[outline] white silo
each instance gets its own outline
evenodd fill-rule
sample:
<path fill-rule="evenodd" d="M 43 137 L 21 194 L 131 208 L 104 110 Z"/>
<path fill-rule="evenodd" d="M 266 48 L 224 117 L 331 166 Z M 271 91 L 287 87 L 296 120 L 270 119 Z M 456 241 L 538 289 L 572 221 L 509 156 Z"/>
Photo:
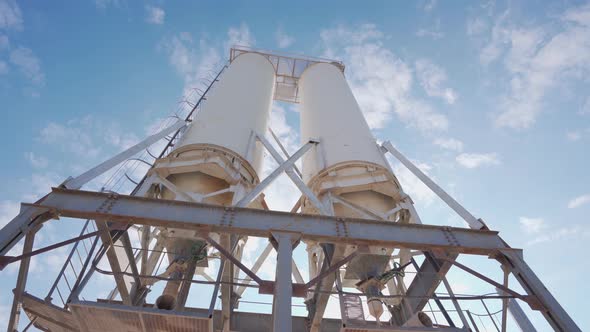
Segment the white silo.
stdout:
<path fill-rule="evenodd" d="M 406 223 L 412 220 L 409 209 L 400 207 L 407 206 L 409 198 L 402 191 L 398 181 L 390 169 L 369 128 L 345 78 L 340 66 L 329 63 L 317 63 L 306 69 L 299 82 L 301 129 L 301 137 L 304 142 L 311 137 L 319 139 L 320 143 L 315 150 L 305 155 L 302 165 L 303 178 L 314 193 L 337 216 L 376 219 Z M 382 285 L 373 280 L 388 269 L 391 250 L 379 248 L 371 248 L 371 254 L 349 262 L 343 283 L 347 286 L 355 285 L 367 295 L 369 310 L 378 320 L 383 311 L 381 301 L 371 297 L 378 294 Z M 333 261 L 337 261 L 354 248 L 336 247 Z M 301 210 L 308 213 L 319 213 L 309 201 L 305 201 Z M 318 257 L 310 257 L 311 271 L 317 271 Z M 310 255 L 317 255 L 314 250 L 310 249 Z M 314 243 L 307 243 L 313 247 Z"/>
<path fill-rule="evenodd" d="M 266 133 L 272 103 L 275 78 L 275 71 L 272 64 L 263 56 L 253 53 L 248 53 L 239 56 L 234 59 L 206 96 L 206 101 L 172 151 L 165 157 L 157 160 L 147 179 L 151 186 L 145 195 L 167 199 L 200 202 L 228 206 L 233 205 L 259 182 L 258 174 L 262 169 L 262 147 L 255 139 L 253 132 Z M 185 277 L 194 271 L 187 262 L 197 256 L 202 257 L 202 253 L 193 252 L 204 248 L 204 241 L 195 237 L 194 231 L 179 229 L 162 229 L 160 237 L 164 238 L 169 255 L 170 265 L 168 269 L 171 276 L 178 278 Z M 155 304 L 161 309 L 174 309 L 180 283 L 171 280 Z M 261 208 L 263 203 L 262 198 L 251 202 L 250 207 Z M 244 241 L 241 241 L 234 255 L 239 258 Z M 228 245 L 229 237 L 221 240 L 222 244 Z"/>

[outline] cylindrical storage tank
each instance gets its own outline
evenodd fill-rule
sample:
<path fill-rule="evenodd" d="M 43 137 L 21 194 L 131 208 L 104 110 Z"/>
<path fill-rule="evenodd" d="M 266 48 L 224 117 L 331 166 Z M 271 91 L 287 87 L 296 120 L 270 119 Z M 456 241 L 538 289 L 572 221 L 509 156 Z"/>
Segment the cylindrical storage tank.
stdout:
<path fill-rule="evenodd" d="M 351 91 L 342 72 L 337 66 L 327 63 L 319 63 L 311 66 L 305 70 L 299 81 L 301 132 L 301 137 L 304 143 L 310 138 L 320 139 L 320 153 L 307 153 L 303 160 L 303 178 L 306 183 L 323 169 L 342 162 L 355 160 L 369 162 L 384 166 L 383 156 L 376 145 L 375 140 Z"/>
<path fill-rule="evenodd" d="M 395 208 L 405 199 L 398 181 L 391 172 L 375 140 L 356 100 L 340 68 L 332 63 L 318 63 L 306 68 L 299 81 L 301 139 L 305 143 L 311 138 L 319 140 L 319 144 L 304 156 L 302 164 L 303 179 L 312 191 L 335 216 L 383 220 L 389 222 L 406 222 L 410 220 L 408 211 Z M 374 297 L 380 286 L 372 284 L 384 271 L 391 254 L 392 249 L 370 246 L 370 253 L 360 254 L 348 263 L 342 281 L 343 287 L 356 287 L 368 295 L 370 312 L 378 321 L 383 311 L 382 301 Z M 332 262 L 338 261 L 357 248 L 336 244 L 333 251 Z M 321 211 L 305 198 L 301 205 L 302 213 L 317 213 Z M 327 281 L 322 291 L 329 291 L 333 284 Z M 311 265 L 315 264 L 318 258 L 310 257 Z M 318 244 L 307 243 L 312 247 Z"/>
<path fill-rule="evenodd" d="M 167 156 L 156 161 L 152 170 L 148 174 L 153 181 L 151 188 L 146 194 L 150 197 L 173 200 L 189 201 L 228 206 L 235 204 L 250 190 L 259 183 L 259 175 L 262 170 L 263 146 L 256 142 L 253 132 L 265 135 L 267 128 L 274 94 L 275 72 L 274 67 L 266 57 L 253 53 L 246 53 L 235 58 L 206 95 L 206 100 L 174 148 Z M 185 261 L 196 260 L 195 248 L 202 250 L 206 243 L 190 229 L 163 228 L 159 234 L 168 252 L 180 252 L 188 257 Z M 163 293 L 156 301 L 156 308 L 171 310 L 175 308 L 181 282 L 172 280 L 167 283 Z M 168 268 L 173 270 L 172 276 L 179 279 L 192 277 L 188 263 L 180 264 L 172 262 Z M 266 207 L 260 195 L 256 200 L 249 203 L 248 207 L 255 208 Z M 235 249 L 234 256 L 239 259 L 244 241 L 240 241 L 239 248 Z M 200 261 L 190 261 L 196 265 Z M 215 239 L 216 234 L 209 234 Z M 207 259 L 206 255 L 199 260 Z"/>
<path fill-rule="evenodd" d="M 310 138 L 318 139 L 320 143 L 314 151 L 310 151 L 304 156 L 302 164 L 303 179 L 317 196 L 321 197 L 328 191 L 352 203 L 369 208 L 380 213 L 391 210 L 403 197 L 398 181 L 390 171 L 383 155 L 376 143 L 368 125 L 340 67 L 330 63 L 317 63 L 307 68 L 299 80 L 301 132 L 301 137 L 304 143 Z M 334 205 L 334 213 L 339 216 L 368 218 L 366 214 L 360 214 L 350 209 L 350 204 L 341 203 Z M 313 213 L 315 209 L 307 204 L 304 208 L 305 212 Z M 390 220 L 399 219 L 397 215 L 386 218 Z"/>
<path fill-rule="evenodd" d="M 177 149 L 190 144 L 212 144 L 224 147 L 247 159 L 256 172 L 260 172 L 262 165 L 262 148 L 258 145 L 254 147 L 252 153 L 248 153 L 248 149 L 252 130 L 264 135 L 267 129 L 269 116 L 272 105 L 275 77 L 274 67 L 266 57 L 253 53 L 246 53 L 235 58 L 208 94 L 205 103 L 196 115 L 192 123 L 176 146 Z"/>

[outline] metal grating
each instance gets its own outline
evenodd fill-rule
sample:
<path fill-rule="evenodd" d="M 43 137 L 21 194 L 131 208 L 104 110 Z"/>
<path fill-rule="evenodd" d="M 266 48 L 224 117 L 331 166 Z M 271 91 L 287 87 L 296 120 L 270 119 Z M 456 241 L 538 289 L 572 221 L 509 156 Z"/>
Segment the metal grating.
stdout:
<path fill-rule="evenodd" d="M 143 332 L 139 314 L 136 312 L 120 311 L 107 308 L 75 305 L 71 305 L 72 311 L 78 320 L 80 325 L 84 331 L 93 332 L 103 332 L 106 326 L 113 331 L 138 332 Z"/>
<path fill-rule="evenodd" d="M 79 331 L 78 325 L 71 313 L 63 309 L 42 300 L 27 293 L 23 293 L 22 300 L 22 306 L 29 319 L 34 321 L 34 326 L 38 329 L 44 331 Z"/>
<path fill-rule="evenodd" d="M 294 103 L 299 103 L 299 93 L 298 82 L 301 75 L 306 68 L 316 63 L 331 63 L 337 66 L 344 73 L 344 65 L 342 62 L 328 59 L 286 54 L 277 52 L 251 48 L 243 46 L 234 46 L 230 51 L 230 62 L 240 55 L 246 53 L 256 53 L 265 56 L 273 65 L 276 77 L 275 84 L 274 99 L 276 100 Z"/>
<path fill-rule="evenodd" d="M 78 302 L 70 305 L 72 311 L 85 331 L 92 332 L 103 332 L 105 326 L 108 326 L 110 331 L 133 332 L 212 332 L 212 321 L 209 317 L 197 313 L 177 312 L 172 311 L 166 312 L 157 309 L 145 307 L 141 308 L 108 303 L 82 302 Z"/>
<path fill-rule="evenodd" d="M 211 327 L 212 321 L 208 319 L 196 319 L 193 317 L 171 316 L 165 316 L 150 314 L 142 314 L 145 325 L 147 331 L 161 332 L 172 331 L 182 332 L 186 331 L 187 332 L 192 331 L 199 332 L 212 331 Z"/>

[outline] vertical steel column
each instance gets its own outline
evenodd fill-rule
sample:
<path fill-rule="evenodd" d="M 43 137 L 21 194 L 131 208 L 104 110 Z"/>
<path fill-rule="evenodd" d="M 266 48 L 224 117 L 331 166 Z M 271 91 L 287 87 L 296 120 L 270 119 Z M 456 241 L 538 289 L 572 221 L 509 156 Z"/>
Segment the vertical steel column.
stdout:
<path fill-rule="evenodd" d="M 16 287 L 14 290 L 14 296 L 7 331 L 10 332 L 17 331 L 21 309 L 21 298 L 26 286 L 31 257 L 24 257 L 20 264 L 18 277 Z M 26 235 L 23 248 L 23 254 L 29 253 L 33 249 L 35 234 L 39 230 L 40 226 L 34 228 Z"/>
<path fill-rule="evenodd" d="M 276 279 L 275 284 L 273 304 L 273 332 L 292 332 L 292 315 L 291 311 L 292 291 L 292 267 L 293 235 L 285 233 L 271 233 L 278 244 Z"/>
<path fill-rule="evenodd" d="M 507 319 L 508 303 L 508 299 L 506 298 L 505 297 L 502 301 L 502 332 L 506 332 L 507 330 Z M 504 274 L 503 285 L 504 287 L 508 288 L 510 270 L 504 265 L 502 265 L 502 269 Z M 505 292 L 500 292 L 497 287 L 496 289 L 498 290 L 499 294 L 503 294 Z"/>

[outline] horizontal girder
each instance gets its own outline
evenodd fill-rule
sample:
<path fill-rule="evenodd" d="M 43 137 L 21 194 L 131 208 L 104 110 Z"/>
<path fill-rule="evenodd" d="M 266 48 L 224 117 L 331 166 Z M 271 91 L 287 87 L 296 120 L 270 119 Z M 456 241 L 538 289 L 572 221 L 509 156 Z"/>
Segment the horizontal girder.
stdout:
<path fill-rule="evenodd" d="M 155 199 L 104 193 L 54 188 L 50 194 L 35 204 L 22 204 L 27 207 L 48 211 L 55 216 L 90 219 L 165 227 L 180 228 L 263 237 L 268 237 L 271 231 L 292 232 L 300 234 L 302 238 L 320 242 L 393 247 L 401 247 L 422 250 L 441 249 L 458 253 L 489 255 L 500 250 L 507 250 L 507 246 L 496 231 L 478 230 L 418 224 L 402 224 L 370 220 L 299 214 L 243 208 L 225 207 L 199 203 Z"/>

